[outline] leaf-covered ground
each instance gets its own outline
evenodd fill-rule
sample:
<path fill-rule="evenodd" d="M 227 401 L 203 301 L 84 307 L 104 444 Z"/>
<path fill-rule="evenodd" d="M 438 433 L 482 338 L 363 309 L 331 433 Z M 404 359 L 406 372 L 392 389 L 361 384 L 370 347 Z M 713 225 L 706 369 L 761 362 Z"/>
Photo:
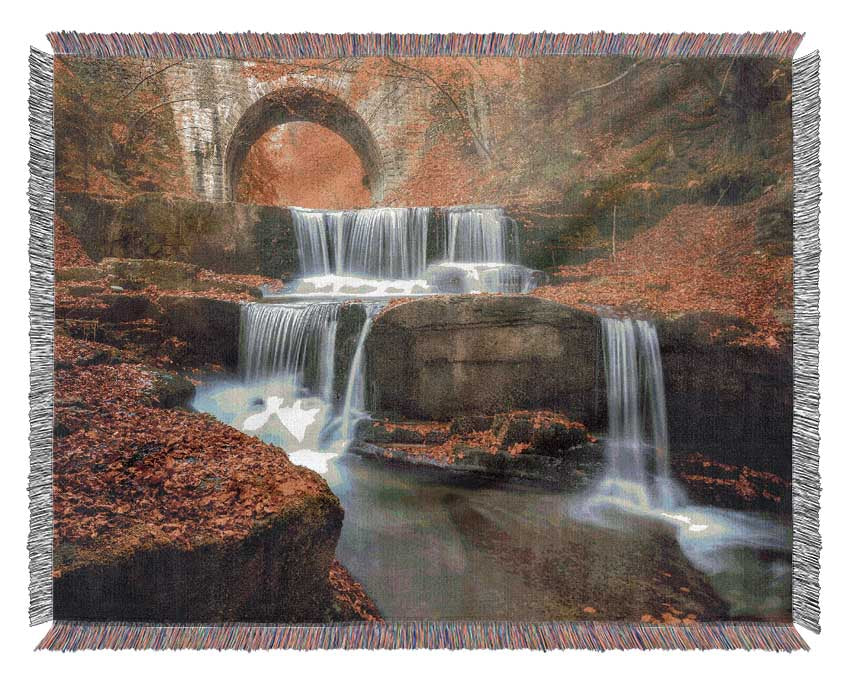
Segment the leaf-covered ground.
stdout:
<path fill-rule="evenodd" d="M 354 580 L 350 574 L 342 564 L 335 560 L 331 564 L 329 575 L 329 580 L 334 593 L 334 597 L 339 613 L 340 621 L 360 620 L 374 622 L 384 621 L 379 611 L 360 583 Z"/>
<path fill-rule="evenodd" d="M 101 345 L 58 337 L 55 359 L 66 368 L 56 371 L 56 413 L 57 435 L 54 448 L 54 535 L 57 547 L 56 574 L 77 562 L 115 556 L 141 549 L 172 543 L 184 548 L 245 536 L 263 519 L 296 507 L 306 495 L 330 494 L 320 476 L 290 463 L 283 451 L 220 423 L 210 416 L 154 406 L 157 372 L 137 364 L 85 364 L 106 351 Z"/>
<path fill-rule="evenodd" d="M 54 223 L 54 255 L 56 268 L 81 267 L 89 267 L 94 265 L 77 238 L 62 218 L 56 217 Z"/>
<path fill-rule="evenodd" d="M 259 296 L 259 288 L 264 285 L 280 288 L 280 280 L 258 275 L 217 273 L 210 270 L 200 270 L 190 286 L 178 287 L 168 287 L 146 282 L 142 288 L 126 289 L 127 293 L 146 295 L 154 301 L 161 295 L 200 296 L 235 302 L 250 301 Z M 58 302 L 72 304 L 76 301 L 83 305 L 92 305 L 91 296 L 119 292 L 123 291 L 122 282 L 115 277 L 92 269 L 91 277 L 71 280 L 65 279 L 56 282 L 55 295 Z M 69 267 L 85 266 L 81 263 Z"/>
<path fill-rule="evenodd" d="M 615 257 L 599 258 L 580 266 L 563 267 L 558 270 L 556 283 L 537 289 L 535 295 L 591 310 L 607 305 L 620 310 L 664 314 L 708 311 L 737 317 L 753 326 L 737 342 L 776 348 L 790 340 L 793 303 L 793 265 L 791 256 L 777 256 L 758 250 L 755 240 L 755 220 L 760 201 L 743 206 L 682 205 L 675 208 L 655 226 L 618 247 Z"/>

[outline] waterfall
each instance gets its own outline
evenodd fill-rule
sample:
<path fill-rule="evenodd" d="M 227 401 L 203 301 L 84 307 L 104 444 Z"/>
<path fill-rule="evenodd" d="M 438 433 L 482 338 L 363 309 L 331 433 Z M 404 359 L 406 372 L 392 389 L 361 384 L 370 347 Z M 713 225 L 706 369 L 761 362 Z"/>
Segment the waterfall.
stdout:
<path fill-rule="evenodd" d="M 479 208 L 453 207 L 445 210 L 445 260 L 452 262 L 475 263 L 507 263 L 511 258 L 509 252 L 516 241 L 516 223 L 505 215 L 501 208 Z"/>
<path fill-rule="evenodd" d="M 606 469 L 600 492 L 619 498 L 620 502 L 644 509 L 671 507 L 675 500 L 675 486 L 670 476 L 669 449 L 665 397 L 661 357 L 656 329 L 652 323 L 644 320 L 602 318 L 603 351 L 607 389 L 608 429 L 605 451 Z"/>
<path fill-rule="evenodd" d="M 240 313 L 240 343 L 239 364 L 240 374 L 245 381 L 282 378 L 299 389 L 310 389 L 328 402 L 331 398 L 333 383 L 334 355 L 339 307 L 338 303 L 279 305 L 252 303 L 242 306 Z"/>
<path fill-rule="evenodd" d="M 290 208 L 297 245 L 300 276 L 274 297 L 305 299 L 339 299 L 352 296 L 377 298 L 450 293 L 529 293 L 544 281 L 543 273 L 520 265 L 518 225 L 501 208 L 456 206 L 440 209 L 442 229 L 437 230 L 431 251 L 440 254 L 436 261 L 427 262 L 430 208 L 376 208 L 353 210 L 324 210 Z"/>
<path fill-rule="evenodd" d="M 328 222 L 339 221 L 337 213 L 324 213 L 316 211 L 307 211 L 291 209 L 297 245 L 299 264 L 303 274 L 327 274 L 331 272 L 331 265 L 330 252 L 328 246 Z"/>
<path fill-rule="evenodd" d="M 291 208 L 302 276 L 333 274 L 340 277 L 354 275 L 388 280 L 397 279 L 407 280 L 419 278 L 425 270 L 429 208 L 379 208 L 339 211 L 325 211 Z"/>
<path fill-rule="evenodd" d="M 605 446 L 605 467 L 601 480 L 589 494 L 570 505 L 570 513 L 578 519 L 614 529 L 627 530 L 633 527 L 628 517 L 648 519 L 666 525 L 672 530 L 683 553 L 694 566 L 713 579 L 715 589 L 728 591 L 729 574 L 743 580 L 751 561 L 764 564 L 763 571 L 771 576 L 762 587 L 766 595 L 787 594 L 790 590 L 790 572 L 785 561 L 768 556 L 761 557 L 759 552 L 790 552 L 790 531 L 770 518 L 759 514 L 693 505 L 671 475 L 664 383 L 660 349 L 656 330 L 651 322 L 631 319 L 603 318 L 601 322 L 608 408 L 608 431 Z"/>
<path fill-rule="evenodd" d="M 424 276 L 431 291 L 442 293 L 528 293 L 543 281 L 543 273 L 513 263 L 519 259 L 519 243 L 517 222 L 505 215 L 502 208 L 470 207 L 453 207 L 443 209 L 443 222 L 442 241 L 444 262 L 431 265 Z"/>
<path fill-rule="evenodd" d="M 292 461 L 324 473 L 330 460 L 344 451 L 352 438 L 358 421 L 365 415 L 365 345 L 374 316 L 381 308 L 380 304 L 359 304 L 366 314 L 357 336 L 355 349 L 349 367 L 339 367 L 336 352 L 339 321 L 342 303 L 321 302 L 288 304 L 248 303 L 241 307 L 239 359 L 240 382 L 205 392 L 201 399 L 202 404 L 236 427 L 284 448 Z M 334 375 L 341 368 L 347 376 L 343 397 L 337 400 L 334 389 Z"/>
<path fill-rule="evenodd" d="M 542 273 L 519 265 L 500 263 L 460 263 L 446 262 L 430 266 L 426 272 L 425 279 L 430 291 L 444 293 L 504 293 L 508 294 L 529 293 L 544 280 Z"/>
<path fill-rule="evenodd" d="M 354 429 L 361 414 L 365 413 L 365 377 L 364 366 L 365 342 L 370 330 L 375 315 L 381 307 L 377 305 L 368 305 L 366 309 L 366 318 L 359 334 L 355 352 L 352 359 L 347 381 L 343 408 L 341 429 L 343 437 L 347 443 L 354 437 Z"/>

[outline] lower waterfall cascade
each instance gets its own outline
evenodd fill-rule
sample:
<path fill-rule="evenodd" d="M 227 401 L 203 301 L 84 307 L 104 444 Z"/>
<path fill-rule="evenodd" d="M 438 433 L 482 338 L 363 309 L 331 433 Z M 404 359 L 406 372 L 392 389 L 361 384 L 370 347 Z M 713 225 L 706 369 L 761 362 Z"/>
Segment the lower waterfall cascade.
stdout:
<path fill-rule="evenodd" d="M 334 302 L 279 304 L 258 302 L 243 304 L 241 309 L 239 363 L 239 380 L 220 383 L 215 389 L 203 391 L 196 399 L 196 407 L 203 411 L 210 411 L 229 424 L 282 447 L 294 463 L 312 468 L 321 473 L 326 471 L 328 461 L 343 452 L 353 436 L 359 419 L 364 415 L 365 342 L 372 318 L 382 308 L 378 302 L 365 304 Z M 364 316 L 341 395 L 334 395 L 334 380 L 337 370 L 337 331 L 342 305 L 351 305 L 363 308 Z"/>
<path fill-rule="evenodd" d="M 684 497 L 671 477 L 664 380 L 657 331 L 650 321 L 601 317 L 600 322 L 602 330 L 608 413 L 608 424 L 605 448 L 605 476 L 597 494 L 601 497 L 608 495 L 639 510 L 674 508 Z"/>

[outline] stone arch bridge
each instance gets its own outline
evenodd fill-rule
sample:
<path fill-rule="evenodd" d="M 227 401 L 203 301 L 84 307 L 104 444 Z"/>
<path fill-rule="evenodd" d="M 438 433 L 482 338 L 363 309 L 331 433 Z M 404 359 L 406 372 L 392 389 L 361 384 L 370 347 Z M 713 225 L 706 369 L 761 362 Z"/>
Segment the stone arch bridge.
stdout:
<path fill-rule="evenodd" d="M 287 74 L 273 79 L 257 78 L 246 63 L 233 60 L 196 60 L 168 69 L 167 81 L 175 123 L 182 150 L 184 165 L 198 199 L 213 202 L 232 201 L 244 160 L 252 144 L 270 128 L 291 121 L 305 121 L 317 123 L 337 133 L 351 145 L 362 161 L 374 204 L 381 203 L 403 184 L 412 171 L 415 155 L 407 152 L 422 144 L 431 116 L 429 109 L 432 93 L 415 81 L 383 78 L 366 88 L 356 69 L 330 68 L 291 68 Z"/>

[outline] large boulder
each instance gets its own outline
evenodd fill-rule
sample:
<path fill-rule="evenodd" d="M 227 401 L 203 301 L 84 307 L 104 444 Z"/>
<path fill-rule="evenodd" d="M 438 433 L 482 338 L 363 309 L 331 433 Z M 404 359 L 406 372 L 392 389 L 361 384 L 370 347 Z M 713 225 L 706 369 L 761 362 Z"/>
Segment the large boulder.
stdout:
<path fill-rule="evenodd" d="M 597 322 L 592 314 L 531 296 L 457 296 L 418 299 L 395 306 L 377 316 L 366 344 L 371 404 L 376 412 L 429 420 L 447 420 L 459 414 L 492 414 L 519 409 L 554 409 L 585 423 L 597 421 L 596 387 L 597 371 Z"/>
<path fill-rule="evenodd" d="M 344 514 L 339 501 L 319 474 L 293 464 L 283 451 L 222 423 L 208 415 L 172 407 L 187 403 L 193 387 L 186 379 L 135 364 L 116 364 L 100 356 L 101 345 L 57 336 L 57 357 L 63 364 L 56 372 L 56 435 L 53 453 L 53 613 L 59 619 L 166 622 L 322 622 L 333 618 L 334 606 L 329 576 Z"/>
<path fill-rule="evenodd" d="M 58 619 L 96 619 L 128 621 L 187 622 L 243 621 L 264 622 L 312 622 L 326 619 L 333 602 L 328 577 L 344 514 L 338 500 L 320 481 L 295 498 L 282 498 L 278 512 L 257 523 L 247 536 L 224 540 L 204 541 L 190 547 L 175 543 L 122 551 L 104 551 L 97 554 L 75 554 L 71 547 L 60 543 L 57 550 L 57 575 L 53 582 L 54 614 Z"/>

